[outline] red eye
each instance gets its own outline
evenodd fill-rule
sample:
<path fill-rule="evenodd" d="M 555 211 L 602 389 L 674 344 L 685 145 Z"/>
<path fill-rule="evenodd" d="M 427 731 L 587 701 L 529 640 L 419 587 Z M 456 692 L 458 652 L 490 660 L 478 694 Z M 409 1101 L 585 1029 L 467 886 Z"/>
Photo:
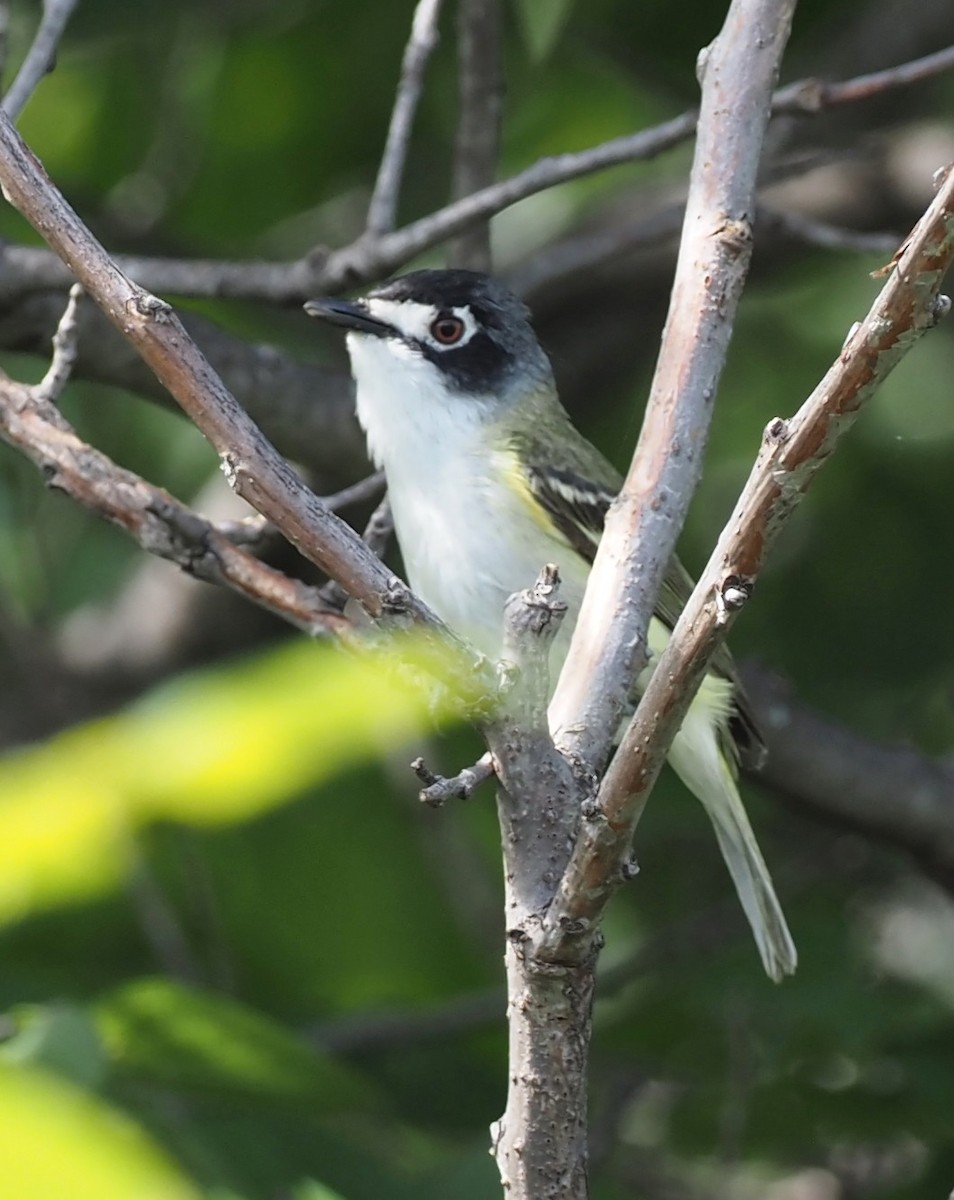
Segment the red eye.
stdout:
<path fill-rule="evenodd" d="M 464 322 L 458 317 L 452 314 L 445 313 L 439 315 L 430 326 L 430 333 L 437 342 L 446 346 L 454 345 L 463 337 L 465 330 Z"/>

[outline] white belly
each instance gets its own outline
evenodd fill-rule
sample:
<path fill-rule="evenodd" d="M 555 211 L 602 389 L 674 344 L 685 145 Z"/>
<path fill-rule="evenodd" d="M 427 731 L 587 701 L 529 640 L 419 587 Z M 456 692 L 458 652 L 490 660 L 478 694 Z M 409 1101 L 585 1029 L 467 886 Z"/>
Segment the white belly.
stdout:
<path fill-rule="evenodd" d="M 482 652 L 495 660 L 500 655 L 504 604 L 510 595 L 533 584 L 546 562 L 556 563 L 561 575 L 560 597 L 567 605 L 567 613 L 552 652 L 552 684 L 565 656 L 582 601 L 590 566 L 558 536 L 548 536 L 521 498 L 497 486 L 491 496 L 476 474 L 458 470 L 452 481 L 435 473 L 429 489 L 392 487 L 391 495 L 396 529 L 410 585 L 438 615 Z M 732 686 L 727 680 L 707 675 L 674 748 L 676 759 L 690 740 L 711 739 L 711 716 L 723 717 L 731 707 Z M 667 643 L 670 632 L 657 618 L 651 619 L 648 636 L 649 661 L 638 679 L 637 692 L 642 690 Z M 414 536 L 408 531 L 427 529 L 427 537 Z"/>
<path fill-rule="evenodd" d="M 513 592 L 532 586 L 546 562 L 556 563 L 561 575 L 560 596 L 569 608 L 558 643 L 565 649 L 582 600 L 588 567 L 562 540 L 547 535 L 519 496 L 512 496 L 495 488 L 493 500 L 479 478 L 464 473 L 451 480 L 434 478 L 427 490 L 392 488 L 391 494 L 396 530 L 410 585 L 444 620 L 486 654 L 495 658 L 500 652 L 504 603 Z M 409 531 L 427 529 L 427 537 L 415 536 Z"/>

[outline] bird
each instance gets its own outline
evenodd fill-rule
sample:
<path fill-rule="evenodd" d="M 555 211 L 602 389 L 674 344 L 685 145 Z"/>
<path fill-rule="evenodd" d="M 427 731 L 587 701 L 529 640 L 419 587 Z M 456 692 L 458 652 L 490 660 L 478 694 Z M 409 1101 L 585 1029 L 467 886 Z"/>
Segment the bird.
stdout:
<path fill-rule="evenodd" d="M 522 301 L 493 276 L 461 269 L 422 269 L 398 277 L 356 299 L 322 298 L 307 301 L 305 312 L 344 329 L 355 387 L 356 412 L 374 462 L 385 472 L 395 529 L 410 586 L 443 620 L 491 658 L 500 656 L 503 606 L 510 595 L 531 585 L 545 563 L 557 563 L 567 615 L 552 651 L 558 666 L 566 651 L 610 504 L 623 481 L 609 461 L 576 429 L 559 399 L 552 367 Z M 738 790 L 739 767 L 759 764 L 766 750 L 727 647 L 717 652 L 670 750 L 668 762 L 706 810 L 768 976 L 777 982 L 795 970 L 798 955 Z M 633 689 L 638 697 L 694 585 L 689 574 L 675 555 L 668 566 L 648 633 L 649 663 Z"/>

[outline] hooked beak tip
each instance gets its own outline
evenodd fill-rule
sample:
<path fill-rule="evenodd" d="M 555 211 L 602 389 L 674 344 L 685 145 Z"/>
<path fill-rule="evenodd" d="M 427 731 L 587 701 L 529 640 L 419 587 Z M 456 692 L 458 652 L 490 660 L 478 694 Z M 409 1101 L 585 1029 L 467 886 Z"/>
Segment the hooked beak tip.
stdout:
<path fill-rule="evenodd" d="M 351 331 L 377 336 L 384 336 L 392 332 L 391 327 L 386 323 L 371 316 L 363 302 L 342 300 L 335 298 L 318 298 L 304 302 L 304 310 L 310 315 Z"/>

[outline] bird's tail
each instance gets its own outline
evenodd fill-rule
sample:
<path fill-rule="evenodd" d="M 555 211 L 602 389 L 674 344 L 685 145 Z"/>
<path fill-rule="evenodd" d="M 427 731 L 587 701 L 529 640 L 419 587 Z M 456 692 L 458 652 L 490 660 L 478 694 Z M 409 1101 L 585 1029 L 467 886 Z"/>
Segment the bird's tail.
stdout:
<path fill-rule="evenodd" d="M 698 742 L 690 760 L 684 740 L 690 731 L 684 725 L 670 751 L 670 763 L 706 809 L 714 828 L 721 851 L 754 936 L 766 972 L 776 983 L 796 970 L 797 953 L 768 871 L 742 803 L 731 769 L 719 749 L 715 732 L 711 725 L 706 729 L 709 753 L 698 756 Z M 700 758 L 708 760 L 704 776 L 700 772 Z M 696 714 L 690 711 L 689 720 Z"/>
<path fill-rule="evenodd" d="M 725 785 L 719 796 L 712 797 L 711 793 L 702 799 L 713 825 L 721 851 L 755 938 L 766 973 L 776 982 L 795 971 L 797 963 L 797 953 L 769 874 L 734 781 L 725 767 L 723 772 Z"/>

